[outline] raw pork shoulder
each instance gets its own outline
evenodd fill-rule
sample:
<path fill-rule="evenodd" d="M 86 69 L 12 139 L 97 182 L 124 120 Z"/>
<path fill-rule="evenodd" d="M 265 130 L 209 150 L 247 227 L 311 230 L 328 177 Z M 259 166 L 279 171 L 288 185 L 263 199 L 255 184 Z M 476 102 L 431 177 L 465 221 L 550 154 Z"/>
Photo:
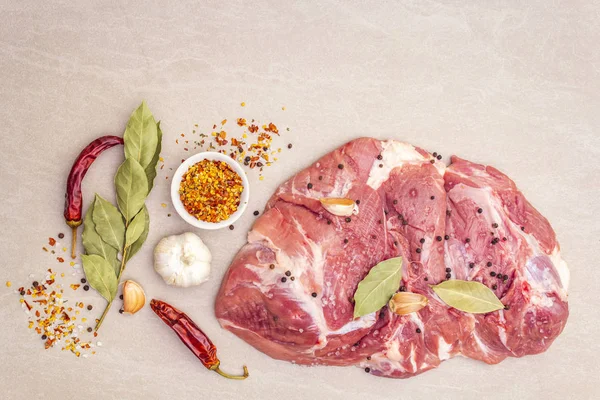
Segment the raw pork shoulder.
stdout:
<path fill-rule="evenodd" d="M 263 214 L 249 232 L 248 242 L 238 253 L 226 274 L 216 301 L 216 315 L 221 325 L 271 357 L 307 365 L 359 365 L 377 375 L 404 378 L 434 368 L 442 361 L 459 354 L 493 364 L 511 355 L 516 357 L 545 351 L 562 330 L 568 317 L 567 294 L 569 271 L 560 256 L 555 234 L 547 220 L 531 206 L 508 177 L 497 170 L 454 157 L 448 168 L 425 150 L 404 143 L 363 138 L 352 141 L 330 153 L 283 184 L 269 201 Z M 377 263 L 397 255 L 404 257 L 403 278 L 399 289 L 423 294 L 429 298 L 429 305 L 417 313 L 398 317 L 386 308 L 354 320 L 352 299 L 358 284 Z M 492 288 L 507 309 L 485 314 L 465 313 L 445 305 L 428 286 L 447 279 L 476 280 Z M 331 215 L 321 205 L 319 199 L 324 197 L 345 197 L 357 200 L 358 213 L 349 218 Z"/>

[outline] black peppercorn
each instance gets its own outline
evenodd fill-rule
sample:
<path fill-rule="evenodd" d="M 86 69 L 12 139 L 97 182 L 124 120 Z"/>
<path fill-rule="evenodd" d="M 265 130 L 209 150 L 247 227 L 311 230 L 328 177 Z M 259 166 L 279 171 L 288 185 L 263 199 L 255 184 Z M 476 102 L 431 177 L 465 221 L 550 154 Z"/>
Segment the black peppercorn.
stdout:
<path fill-rule="evenodd" d="M 451 278 L 451 274 L 449 273 L 446 274 L 446 279 L 450 279 Z"/>
<path fill-rule="evenodd" d="M 449 240 L 450 236 L 449 238 L 449 235 L 445 235 L 444 238 L 445 240 Z"/>
<path fill-rule="evenodd" d="M 425 239 L 423 238 L 421 238 L 420 241 L 421 244 L 425 243 Z"/>
<path fill-rule="evenodd" d="M 377 157 L 378 160 L 382 160 L 382 158 L 383 158 L 381 154 L 380 153 Z"/>
<path fill-rule="evenodd" d="M 402 225 L 408 225 L 408 221 L 404 219 L 403 221 L 402 219 Z"/>
<path fill-rule="evenodd" d="M 421 249 L 419 248 L 417 248 L 416 251 L 416 253 L 421 253 Z"/>
<path fill-rule="evenodd" d="M 122 294 L 119 296 L 120 300 L 124 300 L 122 299 L 124 298 Z"/>
<path fill-rule="evenodd" d="M 432 195 L 430 198 L 432 200 L 436 199 L 434 198 L 436 197 Z"/>
<path fill-rule="evenodd" d="M 259 211 L 254 211 L 253 215 L 254 213 L 254 216 L 258 216 L 259 215 Z"/>
<path fill-rule="evenodd" d="M 451 268 L 446 268 L 445 271 L 447 272 L 451 272 Z"/>
<path fill-rule="evenodd" d="M 438 153 L 437 155 L 437 152 L 433 152 L 432 156 L 435 157 L 437 157 Z"/>
<path fill-rule="evenodd" d="M 287 149 L 291 149 L 293 147 L 291 143 L 290 144 L 289 143 L 287 147 L 289 148 Z"/>
<path fill-rule="evenodd" d="M 274 269 L 275 267 L 275 265 L 274 264 L 270 264 L 269 267 L 270 269 Z"/>
<path fill-rule="evenodd" d="M 495 290 L 497 289 L 497 285 L 495 283 L 493 286 L 492 284 L 492 289 Z"/>
<path fill-rule="evenodd" d="M 344 165 L 342 164 L 338 164 L 338 168 L 341 169 L 345 168 L 344 167 Z"/>
<path fill-rule="evenodd" d="M 442 241 L 443 238 L 441 236 L 437 236 L 436 239 L 438 241 Z"/>
<path fill-rule="evenodd" d="M 510 311 L 510 306 L 509 305 L 505 305 L 504 309 L 508 311 L 509 309 Z"/>
<path fill-rule="evenodd" d="M 435 162 L 435 160 L 433 159 L 429 161 L 431 162 L 429 163 L 434 164 Z"/>
<path fill-rule="evenodd" d="M 308 189 L 312 189 L 313 188 L 313 184 L 312 183 L 308 183 L 307 186 Z"/>
<path fill-rule="evenodd" d="M 486 266 L 487 264 L 487 267 L 491 267 L 492 266 L 492 262 L 487 262 Z"/>
<path fill-rule="evenodd" d="M 474 268 L 475 264 L 472 262 L 470 263 L 469 264 L 469 268 Z"/>
<path fill-rule="evenodd" d="M 367 360 L 371 360 L 371 356 L 367 356 L 366 358 Z M 357 344 L 358 346 L 358 343 Z"/>
<path fill-rule="evenodd" d="M 420 328 L 416 328 L 416 333 L 419 334 L 422 332 Z"/>
<path fill-rule="evenodd" d="M 502 240 L 503 241 L 507 241 L 507 237 L 503 237 Z"/>
<path fill-rule="evenodd" d="M 64 238 L 65 235 L 63 233 L 59 233 L 58 236 L 60 239 Z"/>
<path fill-rule="evenodd" d="M 273 316 L 274 323 L 275 321 L 276 323 L 279 319 L 279 317 L 277 316 Z"/>
<path fill-rule="evenodd" d="M 45 334 L 41 336 L 42 341 L 43 340 L 46 340 L 47 338 L 47 337 Z"/>
<path fill-rule="evenodd" d="M 87 282 L 85 278 L 83 278 L 80 280 L 82 284 L 85 284 Z"/>
<path fill-rule="evenodd" d="M 467 243 L 468 243 L 472 240 L 470 238 L 466 238 L 465 241 Z"/>
<path fill-rule="evenodd" d="M 229 228 L 230 230 L 234 230 L 234 225 L 230 225 Z"/>
<path fill-rule="evenodd" d="M 347 223 L 351 222 L 351 218 L 350 217 L 346 217 L 345 220 Z"/>
<path fill-rule="evenodd" d="M 289 280 L 294 281 L 295 279 L 295 277 L 293 276 L 289 278 L 291 279 Z"/>
<path fill-rule="evenodd" d="M 319 176 L 318 179 L 320 181 L 324 180 L 323 179 L 323 176 Z"/>
<path fill-rule="evenodd" d="M 492 226 L 494 228 L 498 228 L 498 224 L 497 223 L 493 223 Z"/>
<path fill-rule="evenodd" d="M 357 206 L 358 205 L 360 204 L 360 200 L 358 198 L 356 201 Z"/>
<path fill-rule="evenodd" d="M 490 272 L 490 276 L 494 277 L 495 275 L 496 277 L 496 272 L 492 271 Z"/>
<path fill-rule="evenodd" d="M 329 225 L 333 223 L 332 222 L 331 220 L 327 220 L 327 224 Z"/>
<path fill-rule="evenodd" d="M 83 287 L 84 291 L 87 291 L 91 288 L 87 285 L 84 285 Z"/>
<path fill-rule="evenodd" d="M 370 368 L 368 367 L 366 367 L 365 370 L 366 373 L 370 373 Z"/>
<path fill-rule="evenodd" d="M 88 327 L 87 330 L 88 332 L 92 332 L 94 330 L 90 327 Z"/>
<path fill-rule="evenodd" d="M 428 281 L 428 277 L 426 277 L 425 276 L 424 281 Z"/>
<path fill-rule="evenodd" d="M 291 270 L 290 272 L 289 270 L 285 272 L 285 275 L 289 277 L 290 275 L 291 277 Z"/>
<path fill-rule="evenodd" d="M 311 294 L 313 298 L 316 298 L 317 297 L 317 293 L 315 292 L 314 292 Z"/>
<path fill-rule="evenodd" d="M 379 168 L 383 168 L 383 164 L 379 164 L 378 166 Z"/>
<path fill-rule="evenodd" d="M 88 310 L 92 310 L 93 308 L 93 306 L 92 305 L 88 305 L 87 308 Z"/>
<path fill-rule="evenodd" d="M 124 312 L 124 309 L 120 309 L 119 312 L 121 314 L 125 313 Z"/>
<path fill-rule="evenodd" d="M 281 279 L 282 280 L 280 281 L 285 283 L 287 280 L 287 278 L 286 277 L 282 277 Z"/>
<path fill-rule="evenodd" d="M 21 291 L 20 294 L 22 296 L 23 296 L 27 293 L 25 291 Z"/>
<path fill-rule="evenodd" d="M 393 204 L 395 205 L 398 204 L 398 200 L 393 200 Z"/>
<path fill-rule="evenodd" d="M 442 158 L 442 155 L 438 155 L 436 158 L 439 160 L 443 159 Z"/>
<path fill-rule="evenodd" d="M 394 241 L 394 246 L 398 246 L 398 242 L 396 241 Z"/>
<path fill-rule="evenodd" d="M 343 244 L 347 244 L 348 243 L 348 239 L 346 237 L 343 242 L 345 243 Z"/>
<path fill-rule="evenodd" d="M 39 284 L 37 281 L 34 281 L 32 284 L 33 287 L 36 288 L 40 285 Z"/>
<path fill-rule="evenodd" d="M 246 156 L 244 160 L 246 162 L 247 162 L 251 161 L 251 157 L 250 156 Z"/>
<path fill-rule="evenodd" d="M 525 227 L 523 226 L 521 226 L 521 230 L 524 231 L 525 229 Z"/>
<path fill-rule="evenodd" d="M 263 167 L 264 164 L 263 163 L 259 161 L 259 163 L 258 161 L 256 165 L 258 165 L 256 166 L 260 168 Z"/>
<path fill-rule="evenodd" d="M 478 208 L 477 211 L 477 212 L 481 214 L 483 211 L 483 209 L 482 208 Z"/>
<path fill-rule="evenodd" d="M 406 290 L 406 286 L 402 285 L 401 287 L 400 285 L 399 291 L 401 292 L 405 292 Z"/>

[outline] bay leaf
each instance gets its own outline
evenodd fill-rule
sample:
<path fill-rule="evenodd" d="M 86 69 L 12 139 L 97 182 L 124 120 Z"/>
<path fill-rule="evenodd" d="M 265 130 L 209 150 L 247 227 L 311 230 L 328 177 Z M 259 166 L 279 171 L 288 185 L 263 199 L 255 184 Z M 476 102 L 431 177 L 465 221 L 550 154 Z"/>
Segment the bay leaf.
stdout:
<path fill-rule="evenodd" d="M 153 186 L 157 173 L 156 169 L 160 157 L 160 153 L 162 148 L 162 131 L 160 127 L 160 120 L 157 124 L 157 134 L 158 140 L 155 153 L 149 165 L 145 168 L 145 172 L 147 177 L 148 185 L 148 194 L 152 190 Z"/>
<path fill-rule="evenodd" d="M 103 241 L 99 234 L 95 231 L 95 225 L 92 217 L 93 213 L 94 203 L 92 203 L 89 208 L 85 216 L 82 237 L 83 246 L 84 246 L 86 254 L 91 255 L 98 255 L 102 257 L 110 263 L 117 272 L 120 268 L 120 264 L 117 259 L 117 250 Z"/>
<path fill-rule="evenodd" d="M 102 257 L 98 255 L 82 255 L 81 257 L 87 281 L 90 286 L 96 290 L 109 302 L 113 300 L 116 295 L 118 286 L 118 281 L 112 265 Z"/>
<path fill-rule="evenodd" d="M 125 249 L 127 248 L 137 241 L 140 236 L 143 232 L 145 228 L 145 213 L 142 211 L 135 216 L 126 229 Z"/>
<path fill-rule="evenodd" d="M 142 211 L 144 214 L 145 225 L 143 231 L 137 240 L 129 247 L 125 259 L 127 263 L 141 248 L 147 238 L 149 232 L 150 218 L 149 213 L 146 206 L 144 206 Z"/>
<path fill-rule="evenodd" d="M 123 247 L 125 232 L 125 227 L 122 216 L 118 209 L 112 204 L 97 194 L 96 193 L 92 216 L 96 231 L 104 241 L 118 251 L 120 251 Z"/>
<path fill-rule="evenodd" d="M 144 100 L 141 105 L 132 113 L 127 125 L 123 136 L 125 157 L 135 159 L 144 169 L 151 163 L 156 151 L 158 139 L 156 122 Z"/>
<path fill-rule="evenodd" d="M 473 281 L 453 280 L 449 280 L 431 287 L 444 303 L 459 310 L 470 313 L 486 313 L 502 309 L 505 307 L 491 289 L 479 282 Z"/>
<path fill-rule="evenodd" d="M 402 265 L 403 261 L 402 257 L 396 257 L 380 262 L 371 269 L 366 277 L 360 282 L 354 295 L 355 306 L 354 307 L 354 318 L 366 315 L 376 311 L 386 305 L 394 293 L 398 290 L 402 274 Z"/>
<path fill-rule="evenodd" d="M 118 169 L 114 179 L 116 190 L 117 203 L 122 214 L 127 224 L 137 215 L 144 205 L 145 200 L 148 193 L 148 184 L 145 172 L 141 165 L 134 158 L 127 158 Z"/>

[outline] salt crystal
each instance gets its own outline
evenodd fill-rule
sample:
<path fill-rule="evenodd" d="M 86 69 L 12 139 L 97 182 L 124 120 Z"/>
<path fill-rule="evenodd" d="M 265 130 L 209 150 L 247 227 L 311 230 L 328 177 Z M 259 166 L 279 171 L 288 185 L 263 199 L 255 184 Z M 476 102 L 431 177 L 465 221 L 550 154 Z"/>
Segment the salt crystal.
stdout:
<path fill-rule="evenodd" d="M 102 346 L 102 342 L 97 342 L 97 346 L 100 347 Z"/>

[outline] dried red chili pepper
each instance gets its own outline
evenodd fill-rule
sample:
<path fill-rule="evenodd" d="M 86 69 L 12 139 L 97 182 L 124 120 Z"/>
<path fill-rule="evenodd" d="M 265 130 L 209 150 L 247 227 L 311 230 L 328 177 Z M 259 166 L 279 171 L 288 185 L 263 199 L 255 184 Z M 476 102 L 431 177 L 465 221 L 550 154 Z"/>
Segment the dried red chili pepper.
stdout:
<path fill-rule="evenodd" d="M 240 380 L 248 378 L 249 374 L 246 366 L 243 366 L 244 374 L 241 376 L 233 376 L 223 372 L 219 368 L 220 362 L 216 355 L 217 348 L 198 326 L 184 313 L 172 306 L 160 300 L 152 299 L 150 303 L 152 310 L 168 325 L 174 330 L 181 340 L 194 354 L 203 364 L 207 368 L 227 378 Z"/>
<path fill-rule="evenodd" d="M 83 179 L 89 168 L 94 161 L 103 151 L 123 143 L 123 139 L 119 137 L 110 135 L 101 137 L 93 141 L 83 149 L 75 161 L 68 176 L 65 197 L 64 215 L 68 226 L 72 227 L 72 240 L 71 255 L 73 259 L 77 256 L 75 253 L 77 228 L 82 222 L 82 199 L 81 184 Z"/>

